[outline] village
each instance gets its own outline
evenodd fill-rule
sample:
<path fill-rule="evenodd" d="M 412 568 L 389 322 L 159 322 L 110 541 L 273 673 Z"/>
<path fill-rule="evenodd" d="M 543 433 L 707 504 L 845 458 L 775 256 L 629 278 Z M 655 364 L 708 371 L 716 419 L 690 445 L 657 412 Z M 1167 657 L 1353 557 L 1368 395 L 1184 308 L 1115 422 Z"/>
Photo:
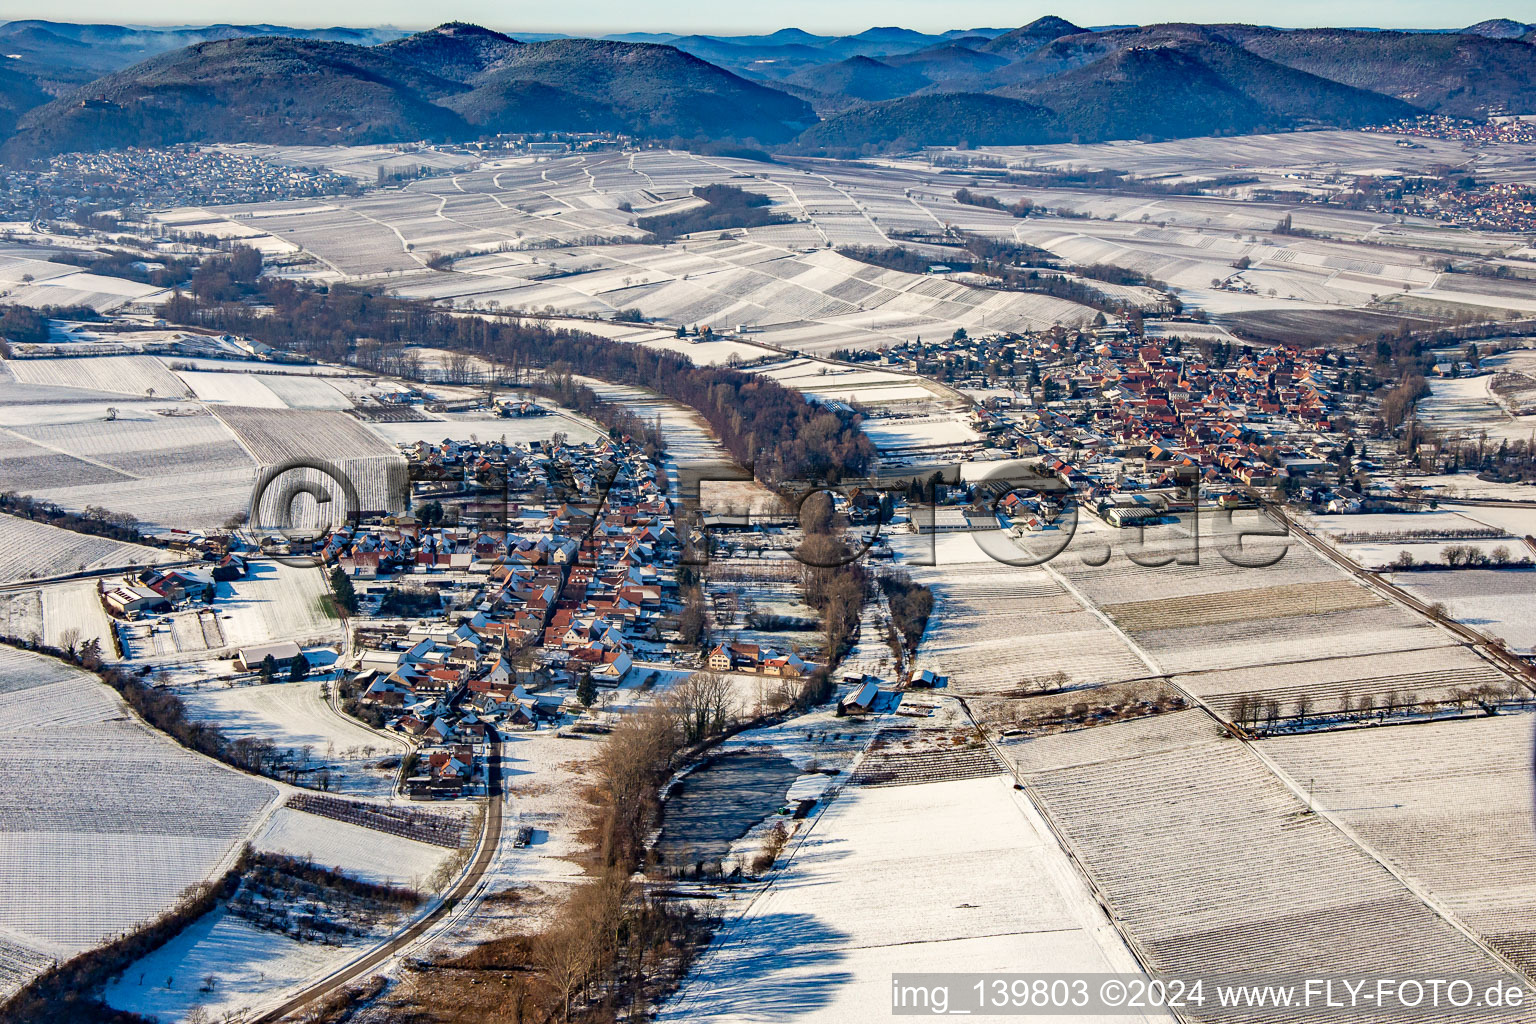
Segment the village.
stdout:
<path fill-rule="evenodd" d="M 117 151 L 61 154 L 39 169 L 7 169 L 0 195 L 0 220 L 23 220 L 40 217 L 70 218 L 78 214 L 85 220 L 106 204 L 152 205 L 187 201 L 221 203 L 286 199 L 358 192 L 358 182 L 346 175 L 331 171 L 280 165 L 255 154 L 192 145 L 159 148 L 133 148 Z"/>
<path fill-rule="evenodd" d="M 485 744 L 496 732 L 551 727 L 573 735 L 602 734 L 612 722 L 603 710 L 620 687 L 643 691 L 701 669 L 795 679 L 813 670 L 798 654 L 752 645 L 719 645 L 705 654 L 699 624 L 688 627 L 679 582 L 684 555 L 662 471 L 624 438 L 584 443 L 420 442 L 407 450 L 416 484 L 415 515 L 387 516 L 332 531 L 315 552 L 330 568 L 337 597 L 368 617 L 355 620 L 341 690 L 347 709 L 375 726 L 397 732 L 418 744 L 415 772 L 404 772 L 404 792 L 415 799 L 482 793 Z"/>
<path fill-rule="evenodd" d="M 879 353 L 844 353 L 843 357 L 945 378 L 976 400 L 969 415 L 973 428 L 985 437 L 985 457 L 1032 459 L 1091 504 L 1128 504 L 1128 494 L 1197 483 L 1206 502 L 1237 504 L 1293 492 L 1312 477 L 1326 477 L 1329 484 L 1316 490 L 1319 502 L 1359 499 L 1365 471 L 1382 468 L 1368 461 L 1363 444 L 1350 443 L 1349 425 L 1376 417 L 1369 401 L 1369 369 L 1354 353 L 1333 349 L 1246 345 L 1233 339 L 1187 343 L 1177 338 L 1178 322 L 1158 323 L 1164 336 L 1141 335 L 1125 325 L 1107 325 L 1076 333 L 1059 330 L 1031 336 L 958 337 L 935 343 L 908 342 Z"/>

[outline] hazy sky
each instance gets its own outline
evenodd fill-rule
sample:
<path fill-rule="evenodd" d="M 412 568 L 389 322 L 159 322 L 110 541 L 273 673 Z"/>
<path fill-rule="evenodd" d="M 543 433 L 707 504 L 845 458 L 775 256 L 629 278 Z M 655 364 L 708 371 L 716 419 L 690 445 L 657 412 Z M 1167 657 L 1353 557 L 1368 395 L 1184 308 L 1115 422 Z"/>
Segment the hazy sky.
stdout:
<path fill-rule="evenodd" d="M 1424 0 L 1290 0 L 1282 4 L 1246 5 L 1224 0 L 1082 0 L 1053 4 L 996 0 L 780 0 L 769 3 L 721 2 L 717 0 L 580 0 L 560 3 L 463 0 L 442 4 L 423 4 L 416 0 L 224 0 L 152 0 L 128 6 L 117 0 L 12 0 L 2 20 L 32 18 L 86 22 L 154 24 L 262 23 L 299 26 L 380 25 L 420 28 L 448 20 L 471 21 L 515 34 L 519 30 L 599 34 L 634 30 L 684 32 L 763 32 L 794 25 L 818 33 L 855 32 L 874 25 L 899 25 L 929 32 L 953 28 L 1018 26 L 1045 14 L 1056 14 L 1084 26 L 1172 21 L 1246 21 L 1287 26 L 1457 27 L 1489 18 L 1536 19 L 1536 5 L 1529 0 L 1493 0 L 1469 6 Z"/>

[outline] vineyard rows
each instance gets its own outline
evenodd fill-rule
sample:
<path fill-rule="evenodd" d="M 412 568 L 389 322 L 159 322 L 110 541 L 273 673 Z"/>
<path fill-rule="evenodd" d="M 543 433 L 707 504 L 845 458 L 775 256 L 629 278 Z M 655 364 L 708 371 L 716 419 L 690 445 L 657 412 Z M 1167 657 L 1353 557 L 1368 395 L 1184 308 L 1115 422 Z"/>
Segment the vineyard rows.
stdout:
<path fill-rule="evenodd" d="M 1242 745 L 1215 737 L 1203 719 L 1193 714 L 1173 717 L 1188 725 L 1189 743 L 1031 774 L 1031 787 L 1151 969 L 1185 976 L 1226 973 L 1324 975 L 1346 971 L 1374 975 L 1430 975 L 1436 972 L 1500 973 L 1500 964 L 1432 911 L 1403 884 L 1320 817 L 1308 814 L 1304 805 Z M 1253 1011 L 1207 1009 L 1193 1019 L 1236 1022 L 1265 1019 Z M 1519 1020 L 1520 1013 L 1502 1015 L 1481 1009 L 1436 1017 L 1448 1021 Z M 1126 725 L 1110 725 L 1091 731 L 1107 746 Z M 1296 1021 L 1334 1019 L 1323 1012 L 1287 1017 Z M 1397 1020 L 1395 1014 L 1370 1019 Z"/>
<path fill-rule="evenodd" d="M 406 807 L 352 801 L 309 793 L 294 793 L 287 799 L 286 806 L 320 816 L 428 844 L 455 849 L 464 845 L 466 839 L 464 822 L 457 817 Z"/>
<path fill-rule="evenodd" d="M 75 358 L 53 358 L 10 360 L 6 364 L 15 379 L 24 384 L 63 387 L 167 399 L 186 397 L 191 391 L 158 357 L 143 355 L 116 355 Z"/>
<path fill-rule="evenodd" d="M 1423 619 L 1397 606 L 1382 606 L 1333 612 L 1312 616 L 1288 616 L 1280 619 L 1258 618 L 1223 625 L 1165 629 L 1137 635 L 1137 643 L 1150 653 L 1164 670 L 1173 673 L 1264 665 L 1304 659 L 1338 657 L 1429 648 L 1453 644 L 1451 637 Z"/>
<path fill-rule="evenodd" d="M 1403 869 L 1459 915 L 1464 922 L 1529 975 L 1536 976 L 1536 956 L 1530 923 L 1536 912 L 1536 849 L 1529 840 L 1536 831 L 1536 796 L 1532 783 L 1533 733 L 1530 715 L 1506 715 L 1469 721 L 1451 721 L 1410 728 L 1385 728 L 1353 733 L 1317 733 L 1266 740 L 1263 748 L 1296 782 L 1310 787 L 1319 809 L 1346 824 L 1359 839 Z"/>
<path fill-rule="evenodd" d="M 1384 602 L 1370 590 L 1349 580 L 1339 579 L 1335 581 L 1284 585 L 1248 590 L 1234 590 L 1129 603 L 1102 605 L 1103 610 L 1114 618 L 1121 627 L 1132 632 L 1225 625 L 1259 619 L 1273 619 L 1297 616 L 1318 616 L 1333 612 L 1384 606 Z"/>
<path fill-rule="evenodd" d="M 276 792 L 275 787 L 193 754 L 130 718 L 118 698 L 92 675 L 42 656 L 0 648 L 0 722 L 7 743 L 0 745 L 0 929 L 15 941 L 66 956 L 164 911 L 185 889 L 207 877 L 246 836 Z"/>
<path fill-rule="evenodd" d="M 172 556 L 162 550 L 83 534 L 0 513 L 0 581 L 16 581 L 83 570 L 122 566 L 153 564 L 169 560 Z"/>

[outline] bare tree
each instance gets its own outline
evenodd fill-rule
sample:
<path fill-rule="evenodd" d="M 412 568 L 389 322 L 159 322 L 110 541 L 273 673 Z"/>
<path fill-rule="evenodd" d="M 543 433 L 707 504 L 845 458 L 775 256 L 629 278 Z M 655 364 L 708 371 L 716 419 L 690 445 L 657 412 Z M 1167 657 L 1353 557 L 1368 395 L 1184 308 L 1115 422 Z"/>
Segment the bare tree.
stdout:
<path fill-rule="evenodd" d="M 531 951 L 533 960 L 549 984 L 561 999 L 561 1021 L 569 1021 L 572 997 L 586 981 L 594 965 L 594 952 L 591 935 L 579 922 L 568 917 L 553 924 L 538 936 Z"/>
<path fill-rule="evenodd" d="M 710 671 L 699 671 L 693 673 L 673 688 L 664 699 L 663 706 L 673 718 L 685 743 L 695 743 L 722 731 L 736 716 L 736 704 L 730 683 L 724 675 Z"/>

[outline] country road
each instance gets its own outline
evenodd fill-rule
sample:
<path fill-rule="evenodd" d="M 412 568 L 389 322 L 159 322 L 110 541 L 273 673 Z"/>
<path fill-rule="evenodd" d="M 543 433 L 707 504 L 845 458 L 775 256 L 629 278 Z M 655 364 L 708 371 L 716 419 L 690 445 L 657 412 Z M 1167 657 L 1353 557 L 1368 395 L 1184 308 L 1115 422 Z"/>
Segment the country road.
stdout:
<path fill-rule="evenodd" d="M 477 889 L 497 853 L 502 831 L 503 803 L 501 799 L 501 741 L 497 735 L 491 742 L 487 762 L 487 809 L 479 849 L 473 862 L 459 881 L 434 909 L 368 955 L 300 992 L 276 1007 L 253 1019 L 253 1024 L 266 1024 L 280 1020 L 314 1002 L 336 993 L 395 956 L 448 914 Z"/>

